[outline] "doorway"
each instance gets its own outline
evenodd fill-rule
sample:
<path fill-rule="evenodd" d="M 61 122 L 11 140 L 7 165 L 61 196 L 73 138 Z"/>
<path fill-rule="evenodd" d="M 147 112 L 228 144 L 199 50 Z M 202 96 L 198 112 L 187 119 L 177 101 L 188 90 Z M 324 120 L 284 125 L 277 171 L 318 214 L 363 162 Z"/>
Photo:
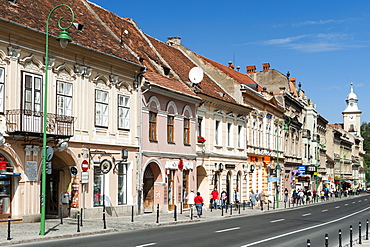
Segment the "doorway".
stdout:
<path fill-rule="evenodd" d="M 46 176 L 46 215 L 49 217 L 53 217 L 58 216 L 59 208 L 58 192 L 59 190 L 59 171 L 53 170 L 52 174 Z"/>
<path fill-rule="evenodd" d="M 152 213 L 154 209 L 154 175 L 152 170 L 150 166 L 147 166 L 147 167 L 144 173 L 144 177 L 143 194 L 144 209 L 144 213 Z"/>

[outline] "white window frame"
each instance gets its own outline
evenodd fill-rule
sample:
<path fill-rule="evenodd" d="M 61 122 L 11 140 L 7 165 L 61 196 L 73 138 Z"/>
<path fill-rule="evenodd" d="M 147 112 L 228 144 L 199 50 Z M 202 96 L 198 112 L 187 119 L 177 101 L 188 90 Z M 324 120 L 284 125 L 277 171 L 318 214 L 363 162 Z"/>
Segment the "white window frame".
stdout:
<path fill-rule="evenodd" d="M 57 115 L 64 116 L 72 116 L 73 95 L 73 84 L 71 83 L 66 82 L 62 81 L 57 81 Z"/>
<path fill-rule="evenodd" d="M 130 130 L 130 97 L 120 94 L 118 96 L 118 129 Z"/>
<path fill-rule="evenodd" d="M 220 119 L 215 119 L 215 146 L 221 146 L 222 144 L 222 120 Z"/>
<path fill-rule="evenodd" d="M 4 101 L 5 84 L 5 70 L 4 68 L 0 68 L 0 112 L 3 113 L 4 113 L 4 107 L 5 99 Z"/>
<path fill-rule="evenodd" d="M 96 90 L 95 95 L 95 125 L 101 127 L 108 127 L 109 107 L 109 93 L 105 91 L 100 90 Z"/>

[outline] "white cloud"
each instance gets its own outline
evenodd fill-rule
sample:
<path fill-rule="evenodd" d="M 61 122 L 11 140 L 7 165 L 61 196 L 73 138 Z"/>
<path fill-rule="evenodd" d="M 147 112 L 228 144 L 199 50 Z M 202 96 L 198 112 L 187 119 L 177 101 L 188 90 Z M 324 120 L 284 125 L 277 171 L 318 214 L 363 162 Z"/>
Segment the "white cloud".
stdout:
<path fill-rule="evenodd" d="M 331 19 L 327 20 L 318 20 L 314 21 L 310 20 L 299 23 L 293 24 L 293 26 L 297 26 L 298 27 L 308 25 L 316 25 L 333 24 L 337 24 L 350 21 L 353 18 L 346 18 L 348 19 L 336 20 Z"/>

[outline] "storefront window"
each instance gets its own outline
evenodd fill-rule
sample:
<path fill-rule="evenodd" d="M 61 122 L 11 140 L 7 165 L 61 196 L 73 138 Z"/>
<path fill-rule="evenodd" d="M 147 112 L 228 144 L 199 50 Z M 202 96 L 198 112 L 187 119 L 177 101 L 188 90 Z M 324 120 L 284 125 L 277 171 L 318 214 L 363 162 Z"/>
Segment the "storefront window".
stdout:
<path fill-rule="evenodd" d="M 189 172 L 185 170 L 183 172 L 183 188 L 182 186 L 183 190 L 182 199 L 183 203 L 186 203 L 186 198 L 187 194 L 191 191 L 188 190 L 188 178 Z"/>
<path fill-rule="evenodd" d="M 174 194 L 173 188 L 174 190 L 174 182 L 173 178 L 174 174 L 174 171 L 171 170 L 168 175 L 168 205 L 173 205 L 174 203 L 174 196 L 173 192 Z"/>
<path fill-rule="evenodd" d="M 94 166 L 94 185 L 93 206 L 102 206 L 103 204 L 103 193 L 102 195 L 103 190 L 102 186 L 104 185 L 102 183 L 103 175 L 101 171 L 100 166 Z"/>
<path fill-rule="evenodd" d="M 126 164 L 119 164 L 118 167 L 118 205 L 127 204 L 127 168 Z"/>

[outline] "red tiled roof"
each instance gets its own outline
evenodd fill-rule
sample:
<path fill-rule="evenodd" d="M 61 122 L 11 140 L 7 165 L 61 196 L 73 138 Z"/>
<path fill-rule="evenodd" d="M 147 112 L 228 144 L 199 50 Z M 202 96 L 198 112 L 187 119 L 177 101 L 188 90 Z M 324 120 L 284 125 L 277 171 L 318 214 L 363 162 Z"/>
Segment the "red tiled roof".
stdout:
<path fill-rule="evenodd" d="M 150 41 L 154 46 L 159 53 L 169 65 L 173 71 L 177 74 L 184 83 L 188 83 L 190 81 L 188 77 L 189 72 L 192 68 L 196 66 L 193 62 L 188 59 L 181 51 L 147 35 Z M 211 97 L 235 103 L 237 102 L 225 91 L 212 80 L 205 74 L 202 81 L 197 85 L 196 89 L 200 92 Z"/>
<path fill-rule="evenodd" d="M 195 54 L 213 66 L 222 71 L 227 75 L 235 80 L 236 83 L 245 84 L 257 84 L 258 86 L 258 91 L 262 91 L 263 90 L 261 86 L 247 75 L 233 69 L 229 67 L 214 61 L 203 56 L 198 54 Z"/>

